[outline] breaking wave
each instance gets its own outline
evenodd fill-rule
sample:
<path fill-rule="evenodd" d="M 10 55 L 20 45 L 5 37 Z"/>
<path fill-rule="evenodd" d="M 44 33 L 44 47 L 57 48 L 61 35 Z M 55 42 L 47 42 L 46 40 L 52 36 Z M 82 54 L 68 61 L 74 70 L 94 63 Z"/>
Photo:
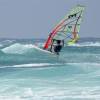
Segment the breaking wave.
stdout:
<path fill-rule="evenodd" d="M 41 43 L 35 44 L 36 45 L 30 44 L 23 44 L 19 43 L 15 43 L 13 44 L 2 49 L 2 50 L 4 53 L 15 54 L 22 54 L 28 52 L 29 52 L 29 50 L 35 51 L 34 50 L 36 47 L 37 46 L 41 47 L 45 44 Z M 71 46 L 74 47 L 72 46 L 79 47 L 92 47 L 90 46 L 95 47 L 99 47 L 100 46 L 100 42 L 86 42 L 82 43 L 79 43 L 71 45 L 69 46 Z M 2 44 L 0 44 L 1 48 L 2 46 Z M 34 49 L 33 50 L 33 48 L 34 48 Z"/>
<path fill-rule="evenodd" d="M 0 67 L 1 68 L 33 68 L 31 67 L 36 68 L 40 67 L 38 68 L 42 67 L 40 68 L 45 67 L 59 66 L 75 66 L 73 67 L 77 66 L 77 69 L 79 65 L 80 68 L 84 69 L 87 68 L 87 65 L 89 69 L 89 66 L 92 70 L 91 66 L 92 67 L 95 69 L 95 68 L 99 68 L 100 64 L 100 63 L 62 63 L 58 62 L 60 63 L 36 63 L 22 64 L 12 65 L 8 66 L 4 66 Z M 82 67 L 80 67 L 80 66 L 81 66 Z"/>
<path fill-rule="evenodd" d="M 3 92 L 2 95 L 1 93 L 0 100 L 14 100 L 12 99 L 17 100 L 75 100 L 73 99 L 78 100 L 98 100 L 100 99 L 100 95 L 99 94 L 100 88 L 99 86 L 95 87 L 83 87 L 85 88 L 81 87 L 74 87 L 74 90 L 72 87 L 60 89 L 60 87 L 46 87 L 46 86 L 38 89 L 34 89 L 29 87 L 21 89 L 23 88 L 19 87 L 18 89 L 18 87 L 13 90 L 13 92 L 10 92 L 9 96 L 7 93 L 6 96 Z"/>
<path fill-rule="evenodd" d="M 22 64 L 9 66 L 4 66 L 0 67 L 1 68 L 31 68 L 29 67 L 33 68 L 31 67 L 36 68 L 40 67 L 38 68 L 48 66 L 61 65 L 60 63 L 56 64 L 58 63 L 54 64 L 50 63 L 31 63 L 29 64 Z"/>
<path fill-rule="evenodd" d="M 81 43 L 77 43 L 69 46 L 72 46 L 83 47 L 95 46 L 99 47 L 100 46 L 100 42 L 85 42 Z"/>
<path fill-rule="evenodd" d="M 35 47 L 33 46 L 35 45 L 29 44 L 24 44 L 16 43 L 14 44 L 13 44 L 9 46 L 2 49 L 2 50 L 4 53 L 15 54 L 21 54 L 25 53 L 29 50 Z"/>

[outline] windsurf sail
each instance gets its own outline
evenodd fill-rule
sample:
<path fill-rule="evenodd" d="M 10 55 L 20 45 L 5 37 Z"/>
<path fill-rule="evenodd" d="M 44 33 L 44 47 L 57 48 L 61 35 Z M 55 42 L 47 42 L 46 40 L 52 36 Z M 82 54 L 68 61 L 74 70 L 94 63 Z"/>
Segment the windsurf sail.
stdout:
<path fill-rule="evenodd" d="M 64 43 L 69 45 L 75 43 L 77 40 L 78 42 L 79 37 L 78 33 L 79 33 L 81 21 L 82 21 L 83 12 L 85 7 L 81 5 L 78 5 L 70 11 L 68 15 L 67 14 L 63 20 L 61 20 L 61 22 L 56 25 L 54 29 L 53 29 L 49 35 L 49 36 L 46 42 L 45 41 L 44 49 L 47 49 L 48 50 L 51 46 L 53 42 L 52 41 L 53 39 L 60 40 L 64 40 Z"/>

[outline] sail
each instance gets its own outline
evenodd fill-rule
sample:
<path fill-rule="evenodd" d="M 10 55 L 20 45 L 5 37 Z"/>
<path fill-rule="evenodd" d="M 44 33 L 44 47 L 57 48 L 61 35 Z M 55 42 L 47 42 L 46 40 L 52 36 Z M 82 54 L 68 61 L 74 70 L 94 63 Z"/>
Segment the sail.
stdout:
<path fill-rule="evenodd" d="M 84 6 L 78 5 L 70 11 L 68 15 L 67 14 L 63 20 L 62 19 L 60 23 L 56 25 L 56 26 L 52 31 L 49 36 L 44 46 L 44 49 L 47 49 L 51 46 L 52 42 L 53 39 L 60 40 L 65 40 L 63 41 L 67 44 L 75 43 L 79 38 L 78 34 L 80 29 L 80 26 L 82 19 L 84 8 Z"/>

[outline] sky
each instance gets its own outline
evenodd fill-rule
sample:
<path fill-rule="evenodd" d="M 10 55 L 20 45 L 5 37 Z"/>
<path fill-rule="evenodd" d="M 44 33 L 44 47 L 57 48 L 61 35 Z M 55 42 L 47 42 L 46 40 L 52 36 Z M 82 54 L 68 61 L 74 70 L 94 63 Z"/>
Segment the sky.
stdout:
<path fill-rule="evenodd" d="M 81 28 L 79 33 L 80 37 L 99 37 L 100 39 L 100 10 L 100 0 L 0 0 L 0 38 L 47 38 L 47 37 L 54 27 L 60 20 L 64 18 L 64 17 L 69 11 L 72 8 L 78 4 L 80 4 L 86 6 L 83 17 L 83 21 L 81 24 Z"/>

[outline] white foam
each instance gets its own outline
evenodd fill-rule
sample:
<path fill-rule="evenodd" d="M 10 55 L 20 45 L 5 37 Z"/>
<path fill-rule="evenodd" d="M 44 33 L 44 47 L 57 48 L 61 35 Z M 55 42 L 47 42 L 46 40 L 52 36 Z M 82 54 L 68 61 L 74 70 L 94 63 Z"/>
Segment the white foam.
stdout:
<path fill-rule="evenodd" d="M 22 99 L 18 96 L 0 96 L 0 100 L 25 100 L 23 99 Z"/>
<path fill-rule="evenodd" d="M 45 66 L 54 65 L 56 64 L 46 63 L 34 63 L 32 64 L 26 64 L 14 65 L 11 67 L 40 67 Z"/>
<path fill-rule="evenodd" d="M 16 40 L 3 40 L 5 41 L 1 41 L 0 43 L 6 44 L 14 42 Z"/>
<path fill-rule="evenodd" d="M 71 45 L 68 46 L 75 46 L 79 47 L 92 46 L 100 46 L 100 42 L 85 42 L 81 43 L 78 43 Z"/>
<path fill-rule="evenodd" d="M 26 52 L 30 49 L 34 47 L 32 44 L 27 44 L 23 45 L 25 44 L 16 43 L 8 47 L 2 49 L 2 50 L 4 53 L 17 54 L 15 53 L 19 54 L 22 54 Z"/>
<path fill-rule="evenodd" d="M 59 88 L 50 87 L 52 88 L 48 87 L 50 88 L 39 90 L 41 91 L 37 91 L 34 95 L 34 98 L 37 100 L 44 99 L 42 100 L 47 100 L 49 98 L 51 100 L 56 100 L 71 99 L 100 99 L 100 95 L 98 94 L 100 90 L 100 87 L 76 87 L 62 88 L 62 90 L 59 86 Z"/>
<path fill-rule="evenodd" d="M 32 89 L 28 89 L 28 90 L 26 93 L 24 92 L 25 95 L 27 93 L 27 97 L 32 96 L 34 94 L 33 98 L 37 100 L 41 100 L 41 99 L 45 100 L 50 99 L 51 100 L 55 100 L 70 99 L 100 99 L 100 95 L 98 94 L 98 90 L 100 90 L 100 87 L 92 87 L 94 88 L 88 87 L 76 87 L 64 88 L 66 89 L 62 88 L 63 89 L 59 88 L 53 87 L 49 87 L 47 88 L 41 89 L 37 91 L 32 91 Z"/>
<path fill-rule="evenodd" d="M 67 63 L 65 64 L 74 65 L 85 65 L 89 66 L 87 65 L 96 66 L 94 65 L 99 66 L 100 66 L 100 63 L 94 63 L 90 62 L 92 63 L 88 63 L 82 62 L 84 63 L 80 62 L 82 63 Z"/>
<path fill-rule="evenodd" d="M 50 66 L 55 65 L 61 65 L 58 63 L 53 64 L 51 63 L 33 63 L 29 64 L 22 64 L 9 66 L 4 66 L 0 67 L 1 68 L 10 68 L 8 67 L 12 68 L 10 67 L 14 68 L 12 67 L 18 68 L 22 68 L 23 66 L 23 68 L 36 67 L 43 67 L 48 66 L 52 65 Z"/>
<path fill-rule="evenodd" d="M 32 49 L 33 51 L 33 48 L 39 50 L 43 50 L 41 49 L 35 44 L 36 45 L 30 44 L 24 44 L 16 43 L 14 44 L 13 44 L 9 46 L 2 49 L 2 50 L 4 53 L 15 54 L 22 54 L 27 52 L 29 52 L 27 51 Z"/>
<path fill-rule="evenodd" d="M 89 99 L 94 100 L 100 100 L 100 95 L 82 95 L 84 96 L 80 95 L 72 96 L 74 95 L 69 96 L 71 95 L 67 96 L 52 96 L 54 97 L 50 96 L 44 96 L 42 97 L 38 95 L 39 96 L 34 96 L 30 98 L 31 97 L 27 97 L 23 98 L 25 97 L 15 96 L 0 96 L 0 100 L 62 100 L 69 99 L 67 100 L 72 99 L 80 99 L 84 100 L 82 99 L 87 100 L 91 100 Z"/>
<path fill-rule="evenodd" d="M 4 47 L 3 46 L 12 44 L 15 40 L 4 40 L 0 42 L 0 47 Z"/>
<path fill-rule="evenodd" d="M 74 99 L 81 99 L 84 100 L 82 99 L 86 100 L 88 99 L 95 100 L 100 100 L 100 86 L 94 86 L 90 87 L 92 86 L 87 87 L 83 86 L 64 86 L 66 87 L 61 86 L 61 87 L 58 85 L 59 86 L 55 85 L 57 86 L 53 85 L 46 85 L 42 87 L 42 84 L 45 84 L 43 83 L 41 83 L 41 86 L 33 88 L 27 85 L 25 86 L 27 87 L 25 87 L 21 85 L 21 87 L 19 87 L 19 84 L 17 88 L 13 87 L 13 89 L 11 85 L 11 87 L 9 87 L 8 91 L 7 89 L 6 92 L 4 90 L 0 95 L 0 100 L 65 100 L 69 99 L 67 100 Z M 34 85 L 33 81 L 31 79 L 30 81 L 27 82 L 29 83 L 31 81 L 32 85 Z M 10 89 L 14 90 L 10 92 L 9 91 L 9 90 Z M 12 82 L 14 80 L 13 78 Z"/>
<path fill-rule="evenodd" d="M 85 66 L 83 68 L 91 66 L 92 68 L 92 66 L 95 67 L 93 66 L 98 67 L 100 66 L 100 63 L 31 63 L 29 64 L 22 64 L 9 66 L 4 66 L 0 67 L 0 68 L 4 68 L 15 67 L 27 67 L 25 68 L 30 67 L 41 67 L 48 66 L 52 65 L 50 66 L 59 65 L 76 65 L 77 67 L 77 65 L 81 67 L 81 66 Z"/>

